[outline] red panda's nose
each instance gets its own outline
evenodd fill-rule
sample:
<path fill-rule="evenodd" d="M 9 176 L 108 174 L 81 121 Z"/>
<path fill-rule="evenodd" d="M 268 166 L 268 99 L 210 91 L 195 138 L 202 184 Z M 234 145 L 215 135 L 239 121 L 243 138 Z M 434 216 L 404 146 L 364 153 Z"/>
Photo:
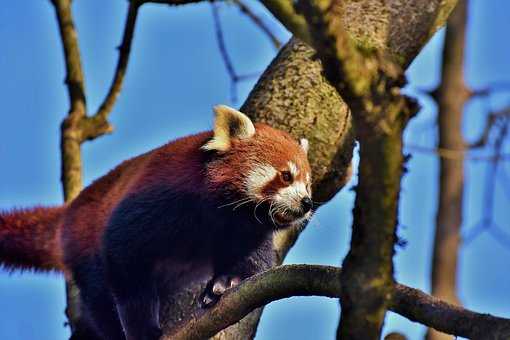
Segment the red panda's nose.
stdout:
<path fill-rule="evenodd" d="M 304 197 L 301 201 L 301 205 L 304 212 L 305 213 L 306 213 L 312 209 L 313 205 L 313 201 L 308 197 Z"/>

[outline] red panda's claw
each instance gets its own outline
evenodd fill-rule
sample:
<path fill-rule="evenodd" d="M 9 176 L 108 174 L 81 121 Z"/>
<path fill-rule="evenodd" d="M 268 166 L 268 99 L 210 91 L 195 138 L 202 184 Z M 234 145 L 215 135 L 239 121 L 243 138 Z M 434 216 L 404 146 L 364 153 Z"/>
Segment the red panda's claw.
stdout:
<path fill-rule="evenodd" d="M 216 278 L 213 285 L 212 290 L 215 295 L 223 295 L 227 289 L 232 288 L 240 284 L 241 280 L 241 278 L 237 276 L 225 275 Z"/>
<path fill-rule="evenodd" d="M 199 303 L 202 308 L 208 308 L 214 305 L 225 292 L 227 289 L 232 288 L 240 284 L 241 280 L 239 276 L 226 275 L 222 275 L 215 278 L 209 282 L 205 290 L 200 297 Z"/>

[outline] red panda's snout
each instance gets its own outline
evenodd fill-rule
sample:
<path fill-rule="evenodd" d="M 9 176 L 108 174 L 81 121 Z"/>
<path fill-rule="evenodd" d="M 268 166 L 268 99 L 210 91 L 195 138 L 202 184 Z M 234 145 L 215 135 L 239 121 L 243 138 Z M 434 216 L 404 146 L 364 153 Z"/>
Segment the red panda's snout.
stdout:
<path fill-rule="evenodd" d="M 247 177 L 247 195 L 266 207 L 265 211 L 275 228 L 281 228 L 303 223 L 307 222 L 311 218 L 313 205 L 311 198 L 311 185 L 310 180 L 309 167 L 300 169 L 295 161 L 288 161 L 285 167 L 278 169 L 270 164 L 262 164 L 254 166 Z"/>

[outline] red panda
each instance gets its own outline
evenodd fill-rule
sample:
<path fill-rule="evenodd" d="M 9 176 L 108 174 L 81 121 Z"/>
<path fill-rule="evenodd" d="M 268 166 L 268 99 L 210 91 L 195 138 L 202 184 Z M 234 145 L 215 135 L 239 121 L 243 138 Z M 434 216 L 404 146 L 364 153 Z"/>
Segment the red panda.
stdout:
<path fill-rule="evenodd" d="M 37 208 L 0 214 L 0 264 L 10 269 L 61 270 L 73 278 L 80 289 L 82 314 L 97 339 L 120 340 L 158 339 L 161 334 L 159 320 L 158 280 L 164 275 L 166 285 L 177 286 L 183 272 L 200 270 L 208 273 L 210 280 L 201 297 L 201 304 L 206 307 L 216 302 L 224 291 L 244 279 L 270 267 L 273 262 L 272 238 L 273 231 L 307 222 L 312 212 L 311 187 L 311 172 L 307 157 L 308 142 L 303 139 L 298 143 L 288 134 L 264 124 L 253 124 L 246 115 L 226 106 L 216 106 L 214 130 L 178 139 L 163 146 L 124 162 L 86 188 L 69 205 L 55 208 Z"/>

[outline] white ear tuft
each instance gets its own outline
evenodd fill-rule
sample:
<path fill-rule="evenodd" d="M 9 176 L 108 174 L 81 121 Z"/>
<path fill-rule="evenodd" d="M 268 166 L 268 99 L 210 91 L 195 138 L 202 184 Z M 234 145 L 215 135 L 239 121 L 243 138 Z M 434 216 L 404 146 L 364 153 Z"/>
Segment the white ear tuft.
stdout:
<path fill-rule="evenodd" d="M 215 116 L 214 131 L 214 137 L 201 148 L 205 150 L 227 151 L 230 147 L 231 143 L 231 139 L 235 138 L 242 139 L 246 139 L 252 137 L 255 133 L 255 128 L 249 117 L 241 112 L 229 107 L 225 105 L 219 105 L 214 107 Z"/>
<path fill-rule="evenodd" d="M 305 138 L 301 138 L 299 142 L 300 142 L 300 145 L 307 155 L 309 148 L 309 141 Z"/>

